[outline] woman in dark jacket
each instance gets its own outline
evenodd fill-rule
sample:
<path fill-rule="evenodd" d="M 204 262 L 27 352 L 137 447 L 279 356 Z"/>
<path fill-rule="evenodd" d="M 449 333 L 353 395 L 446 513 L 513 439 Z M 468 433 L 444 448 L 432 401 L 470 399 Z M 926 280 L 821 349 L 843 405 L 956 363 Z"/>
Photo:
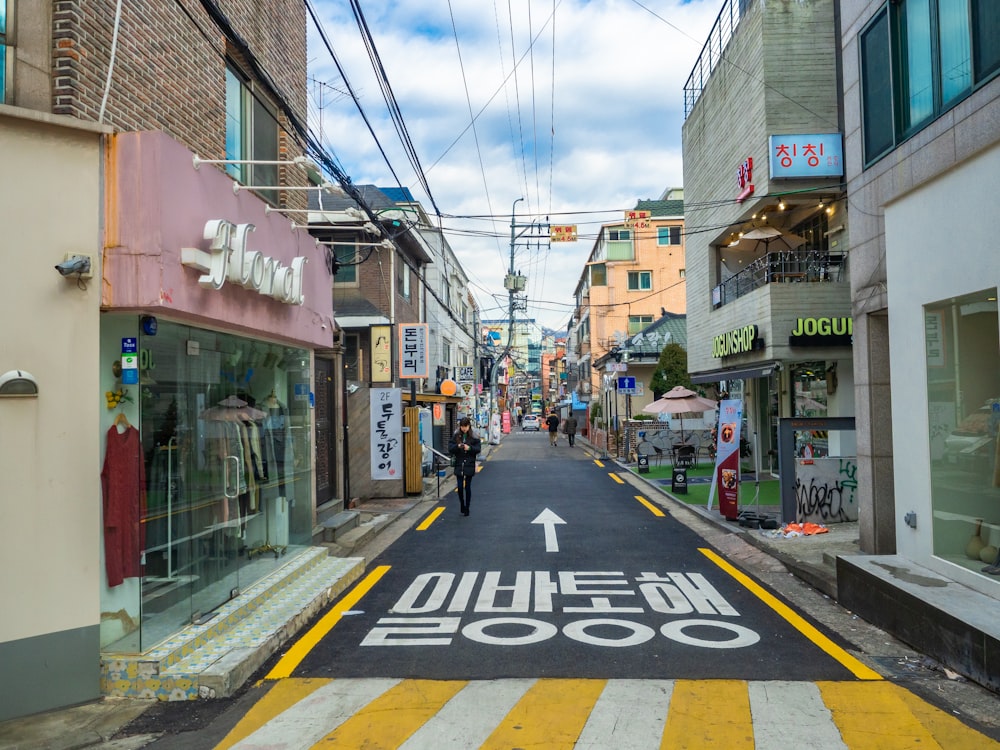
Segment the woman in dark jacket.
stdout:
<path fill-rule="evenodd" d="M 475 434 L 471 426 L 470 419 L 466 417 L 460 420 L 459 427 L 450 440 L 449 451 L 455 458 L 454 471 L 457 483 L 457 488 L 462 514 L 468 517 L 471 498 L 471 483 L 476 471 L 476 458 L 481 450 L 481 440 Z"/>

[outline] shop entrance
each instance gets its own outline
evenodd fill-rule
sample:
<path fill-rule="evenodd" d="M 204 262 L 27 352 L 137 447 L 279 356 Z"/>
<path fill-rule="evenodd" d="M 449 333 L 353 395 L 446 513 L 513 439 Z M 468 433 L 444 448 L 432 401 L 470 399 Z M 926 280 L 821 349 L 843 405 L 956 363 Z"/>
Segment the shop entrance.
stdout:
<path fill-rule="evenodd" d="M 215 609 L 279 566 L 309 542 L 311 527 L 312 465 L 313 446 L 309 408 L 311 357 L 307 350 L 161 321 L 152 333 L 138 333 L 139 384 L 126 387 L 137 405 L 144 464 L 146 508 L 141 520 L 142 567 L 137 591 L 129 581 L 110 589 L 102 599 L 102 611 L 125 612 L 133 628 L 124 638 L 102 645 L 105 651 L 146 650 L 190 623 L 208 620 Z M 137 320 L 109 316 L 102 328 L 102 350 L 112 350 L 130 327 L 136 336 Z"/>

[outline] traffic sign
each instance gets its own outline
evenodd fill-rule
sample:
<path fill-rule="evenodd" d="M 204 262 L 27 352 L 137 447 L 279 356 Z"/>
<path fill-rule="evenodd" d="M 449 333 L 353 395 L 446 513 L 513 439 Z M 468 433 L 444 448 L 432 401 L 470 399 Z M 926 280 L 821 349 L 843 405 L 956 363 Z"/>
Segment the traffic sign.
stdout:
<path fill-rule="evenodd" d="M 619 393 L 630 394 L 634 395 L 636 387 L 636 378 L 633 376 L 619 376 L 617 379 L 618 382 L 617 389 Z"/>

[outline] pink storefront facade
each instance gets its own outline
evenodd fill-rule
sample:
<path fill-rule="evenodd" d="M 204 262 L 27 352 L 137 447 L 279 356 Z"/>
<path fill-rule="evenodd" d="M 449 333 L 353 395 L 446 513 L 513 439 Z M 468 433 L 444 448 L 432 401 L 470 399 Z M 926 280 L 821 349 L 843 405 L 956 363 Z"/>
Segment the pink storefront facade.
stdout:
<path fill-rule="evenodd" d="M 99 432 L 102 458 L 102 531 L 101 650 L 106 655 L 143 653 L 193 622 L 199 621 L 310 546 L 316 503 L 314 374 L 317 352 L 330 352 L 335 336 L 330 277 L 324 250 L 310 235 L 250 191 L 239 188 L 219 165 L 207 164 L 162 132 L 113 135 L 105 152 L 105 232 L 101 264 L 100 373 L 104 404 Z"/>

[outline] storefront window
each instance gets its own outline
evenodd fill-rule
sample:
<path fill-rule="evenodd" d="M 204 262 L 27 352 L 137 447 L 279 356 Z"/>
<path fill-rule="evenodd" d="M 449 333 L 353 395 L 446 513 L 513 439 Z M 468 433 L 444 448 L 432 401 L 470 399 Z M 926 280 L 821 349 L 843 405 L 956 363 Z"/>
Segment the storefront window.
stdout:
<path fill-rule="evenodd" d="M 141 440 L 146 496 L 139 541 L 142 556 L 138 586 L 109 587 L 102 602 L 102 612 L 122 612 L 133 627 L 112 643 L 101 635 L 104 651 L 145 651 L 194 620 L 209 619 L 213 610 L 287 561 L 287 557 L 309 545 L 312 528 L 311 498 L 313 446 L 310 408 L 311 354 L 308 350 L 160 321 L 154 334 L 138 332 L 139 322 L 134 316 L 106 316 L 102 325 L 102 356 L 111 359 L 125 334 L 138 337 L 139 384 L 127 387 L 133 396 Z M 127 592 L 134 590 L 138 603 Z"/>
<path fill-rule="evenodd" d="M 1000 461 L 997 451 L 997 433 L 1000 426 L 1000 332 L 998 328 L 997 289 L 990 290 L 926 306 L 924 312 L 933 517 L 933 551 L 935 555 L 977 572 L 997 562 L 997 549 L 1000 545 Z"/>
<path fill-rule="evenodd" d="M 796 417 L 820 418 L 828 416 L 827 373 L 827 364 L 824 360 L 795 363 L 791 369 L 791 382 L 793 386 L 792 414 Z M 796 443 L 795 450 L 796 456 L 805 458 L 824 457 L 829 455 L 829 438 L 827 430 L 807 430 L 796 432 Z"/>

